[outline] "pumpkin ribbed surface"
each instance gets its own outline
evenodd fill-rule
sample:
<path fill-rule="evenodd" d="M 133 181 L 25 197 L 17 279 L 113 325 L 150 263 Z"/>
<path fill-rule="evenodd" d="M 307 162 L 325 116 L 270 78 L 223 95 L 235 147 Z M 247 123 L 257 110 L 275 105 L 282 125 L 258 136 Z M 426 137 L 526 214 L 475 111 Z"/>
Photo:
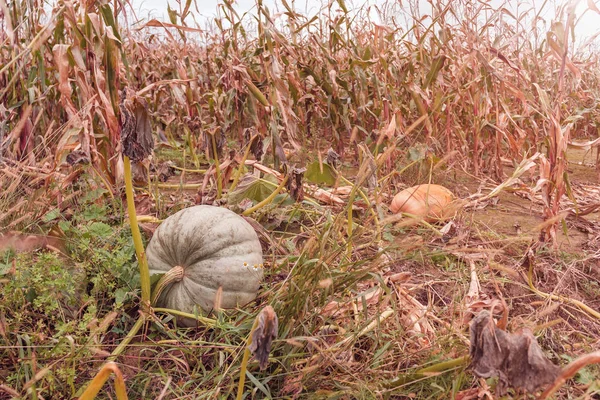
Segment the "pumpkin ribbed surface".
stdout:
<path fill-rule="evenodd" d="M 450 204 L 454 200 L 454 196 L 452 192 L 443 186 L 431 184 L 424 184 L 408 188 L 396 194 L 391 203 L 390 210 L 394 213 L 404 213 L 411 214 L 431 220 L 447 217 L 446 212 Z"/>
<path fill-rule="evenodd" d="M 174 267 L 179 266 L 184 270 L 183 278 L 165 288 L 157 300 L 157 306 L 192 313 L 195 306 L 207 311 L 213 308 L 217 291 L 222 287 L 221 308 L 232 308 L 246 304 L 255 298 L 263 276 L 263 258 L 260 242 L 252 226 L 242 217 L 227 209 L 213 206 L 201 205 L 184 209 L 167 218 L 156 230 L 146 250 L 147 259 L 151 275 L 165 273 Z"/>

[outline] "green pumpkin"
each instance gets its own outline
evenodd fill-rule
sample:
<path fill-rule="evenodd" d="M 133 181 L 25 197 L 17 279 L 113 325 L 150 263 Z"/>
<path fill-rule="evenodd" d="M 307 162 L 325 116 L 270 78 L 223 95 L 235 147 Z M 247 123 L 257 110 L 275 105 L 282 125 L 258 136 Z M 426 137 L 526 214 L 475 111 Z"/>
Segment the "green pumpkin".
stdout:
<path fill-rule="evenodd" d="M 156 306 L 192 313 L 197 309 L 208 311 L 214 308 L 217 291 L 222 287 L 222 293 L 220 307 L 225 308 L 233 308 L 244 305 L 255 299 L 263 276 L 262 264 L 263 260 L 262 249 L 257 235 L 252 226 L 242 217 L 227 209 L 208 205 L 201 205 L 184 209 L 167 218 L 156 230 L 146 250 L 150 275 L 166 273 L 173 268 L 179 266 L 183 268 L 183 276 L 181 280 L 170 284 L 162 292 L 156 301 Z M 193 326 L 196 321 L 184 319 L 179 319 L 184 325 Z"/>

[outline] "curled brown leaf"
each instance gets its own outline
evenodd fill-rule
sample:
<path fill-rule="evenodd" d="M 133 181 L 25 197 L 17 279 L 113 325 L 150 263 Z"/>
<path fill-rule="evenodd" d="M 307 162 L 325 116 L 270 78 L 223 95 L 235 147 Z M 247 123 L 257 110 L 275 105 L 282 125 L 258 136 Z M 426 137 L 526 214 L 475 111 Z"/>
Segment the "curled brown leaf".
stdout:
<path fill-rule="evenodd" d="M 137 96 L 131 89 L 127 88 L 122 91 L 122 97 L 120 106 L 121 118 L 121 140 L 123 148 L 123 154 L 128 157 L 133 161 L 141 161 L 148 157 L 152 152 L 154 147 L 150 117 L 148 111 L 147 103 L 143 97 Z"/>
<path fill-rule="evenodd" d="M 287 186 L 288 191 L 291 197 L 297 202 L 301 202 L 304 198 L 303 178 L 306 168 L 292 167 L 290 173 L 291 177 L 288 181 Z"/>
<path fill-rule="evenodd" d="M 261 370 L 263 370 L 267 367 L 269 354 L 270 354 L 272 342 L 277 336 L 278 328 L 278 318 L 273 308 L 268 305 L 262 310 L 258 316 L 258 324 L 252 335 L 252 342 L 249 348 L 252 353 L 254 358 L 258 360 Z"/>
<path fill-rule="evenodd" d="M 509 387 L 519 390 L 525 390 L 532 393 L 553 382 L 560 373 L 560 368 L 552 363 L 544 354 L 530 330 L 524 329 L 519 333 L 507 333 L 496 326 L 489 311 L 484 309 L 472 320 L 470 328 L 470 353 L 472 360 L 473 371 L 478 377 L 487 378 L 497 376 L 499 380 L 497 390 L 499 395 L 504 395 Z"/>

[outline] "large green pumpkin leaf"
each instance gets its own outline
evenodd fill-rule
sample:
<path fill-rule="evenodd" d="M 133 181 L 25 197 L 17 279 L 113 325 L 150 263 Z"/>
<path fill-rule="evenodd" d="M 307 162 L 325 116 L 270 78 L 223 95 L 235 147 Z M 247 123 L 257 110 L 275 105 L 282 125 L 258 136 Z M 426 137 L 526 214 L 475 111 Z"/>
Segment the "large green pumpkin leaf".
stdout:
<path fill-rule="evenodd" d="M 304 176 L 306 180 L 312 183 L 317 184 L 334 185 L 337 179 L 337 175 L 334 169 L 330 165 L 326 163 L 322 163 L 322 171 L 321 168 L 320 163 L 317 161 L 308 165 Z"/>
<path fill-rule="evenodd" d="M 235 190 L 229 193 L 228 200 L 228 205 L 238 205 L 245 199 L 249 199 L 257 203 L 267 198 L 275 190 L 278 185 L 277 178 L 272 175 L 267 175 L 262 179 L 250 174 L 246 174 L 241 180 Z"/>

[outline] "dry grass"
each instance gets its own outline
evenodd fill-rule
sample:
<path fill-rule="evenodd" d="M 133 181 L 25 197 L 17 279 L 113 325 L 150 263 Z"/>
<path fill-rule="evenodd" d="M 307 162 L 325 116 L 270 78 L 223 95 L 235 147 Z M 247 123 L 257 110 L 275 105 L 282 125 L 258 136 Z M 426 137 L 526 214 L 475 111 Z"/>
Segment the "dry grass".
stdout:
<path fill-rule="evenodd" d="M 574 50 L 569 32 L 576 22 L 565 5 L 558 14 L 561 20 L 547 32 L 533 24 L 533 9 L 516 15 L 472 1 L 435 2 L 430 20 L 417 17 L 415 1 L 385 5 L 381 25 L 370 22 L 366 8 L 349 13 L 342 0 L 330 4 L 313 17 L 290 10 L 276 17 L 257 1 L 257 18 L 239 15 L 227 0 L 220 5 L 221 15 L 210 29 L 189 24 L 190 1 L 169 12 L 170 24 L 148 21 L 129 29 L 134 17 L 128 4 L 60 1 L 45 18 L 38 1 L 0 1 L 0 235 L 0 249 L 20 232 L 53 239 L 29 239 L 25 253 L 0 252 L 0 397 L 63 398 L 77 396 L 134 323 L 139 304 L 138 279 L 123 201 L 123 166 L 120 143 L 120 92 L 127 87 L 146 99 L 157 144 L 151 162 L 136 165 L 136 209 L 148 238 L 159 220 L 186 206 L 199 203 L 225 205 L 251 215 L 264 245 L 269 270 L 258 300 L 242 311 L 212 314 L 218 325 L 189 330 L 175 329 L 168 316 L 158 315 L 117 360 L 131 398 L 226 398 L 234 396 L 246 337 L 257 313 L 269 303 L 279 316 L 279 333 L 267 371 L 249 365 L 246 398 L 493 398 L 494 381 L 474 378 L 464 361 L 469 345 L 468 320 L 472 314 L 503 298 L 509 311 L 509 330 L 530 327 L 552 360 L 560 364 L 598 347 L 600 341 L 598 259 L 599 223 L 563 213 L 570 209 L 596 211 L 598 178 L 589 170 L 582 176 L 569 174 L 568 143 L 596 138 L 600 119 L 598 53 L 593 46 Z M 387 203 L 400 188 L 430 181 L 451 187 L 460 197 L 476 199 L 446 227 L 423 224 L 406 230 L 387 222 Z M 283 184 L 300 167 L 326 162 L 341 172 L 323 187 L 346 187 L 339 194 L 327 194 L 308 182 Z M 593 398 L 599 394 L 598 368 L 589 366 L 559 392 L 558 399 Z M 245 171 L 261 170 L 262 194 L 250 202 L 228 203 L 229 192 L 249 184 Z M 517 197 L 507 191 L 527 196 L 531 200 L 505 211 Z M 268 197 L 279 184 L 284 193 Z"/>

